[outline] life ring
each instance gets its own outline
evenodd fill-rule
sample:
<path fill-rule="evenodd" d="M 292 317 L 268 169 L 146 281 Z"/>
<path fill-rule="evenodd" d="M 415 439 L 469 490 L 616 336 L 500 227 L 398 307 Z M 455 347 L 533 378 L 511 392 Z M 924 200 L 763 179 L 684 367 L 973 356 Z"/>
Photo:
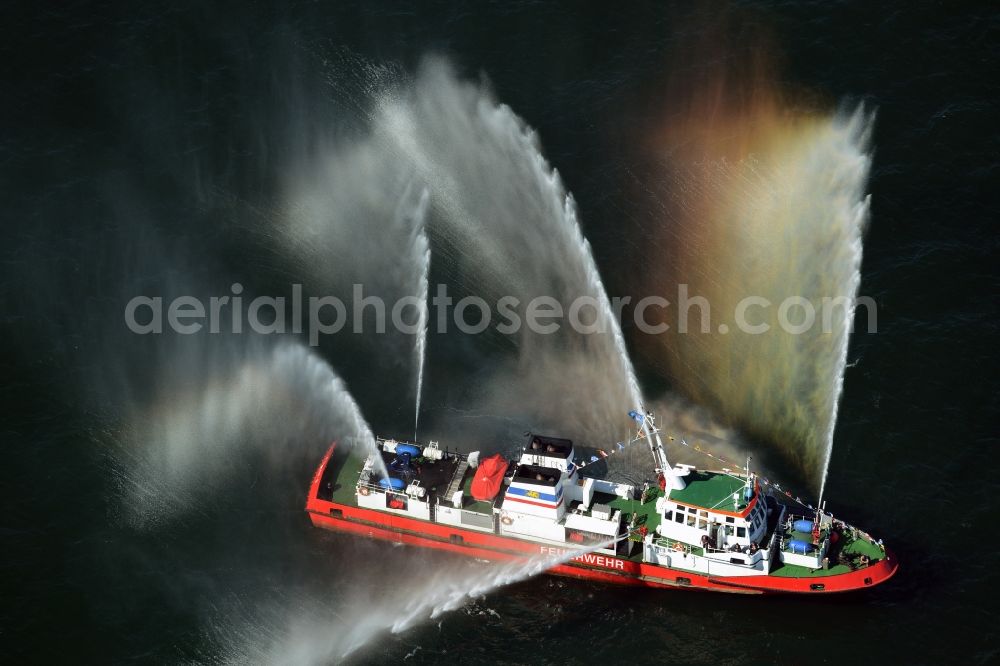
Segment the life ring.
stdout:
<path fill-rule="evenodd" d="M 359 493 L 362 495 L 366 496 L 370 494 L 370 489 L 366 486 L 361 486 L 359 489 Z"/>
<path fill-rule="evenodd" d="M 507 526 L 511 525 L 513 523 L 513 519 L 508 515 L 505 513 L 501 515 L 501 523 L 502 523 Z"/>

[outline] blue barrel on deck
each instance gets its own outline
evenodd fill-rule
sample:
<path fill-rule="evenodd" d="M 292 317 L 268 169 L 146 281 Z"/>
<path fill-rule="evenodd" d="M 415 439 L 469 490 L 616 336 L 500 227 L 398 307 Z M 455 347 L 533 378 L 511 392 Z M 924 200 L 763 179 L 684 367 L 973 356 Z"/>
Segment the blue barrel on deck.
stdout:
<path fill-rule="evenodd" d="M 813 528 L 813 522 L 807 519 L 796 520 L 793 524 L 793 530 L 806 533 L 811 533 Z"/>
<path fill-rule="evenodd" d="M 813 550 L 814 548 L 813 544 L 799 540 L 790 540 L 789 545 L 791 552 L 801 554 L 805 554 Z"/>
<path fill-rule="evenodd" d="M 411 457 L 419 457 L 421 452 L 419 448 L 415 446 L 407 444 L 402 444 L 396 446 L 395 452 L 397 456 L 407 452 Z"/>
<path fill-rule="evenodd" d="M 405 483 L 402 479 L 392 478 L 384 478 L 379 481 L 379 485 L 383 488 L 390 488 L 394 490 L 401 490 L 405 487 Z"/>

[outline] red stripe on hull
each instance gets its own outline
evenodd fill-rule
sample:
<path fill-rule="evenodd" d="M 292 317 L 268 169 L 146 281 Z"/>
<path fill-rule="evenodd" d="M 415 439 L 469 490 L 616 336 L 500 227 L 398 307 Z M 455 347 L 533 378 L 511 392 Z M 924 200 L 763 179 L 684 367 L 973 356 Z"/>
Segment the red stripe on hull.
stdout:
<path fill-rule="evenodd" d="M 563 498 L 560 498 L 556 504 L 550 504 L 524 499 L 511 495 L 507 495 L 504 499 L 505 502 L 518 502 L 531 505 L 549 509 L 556 509 L 563 504 Z"/>

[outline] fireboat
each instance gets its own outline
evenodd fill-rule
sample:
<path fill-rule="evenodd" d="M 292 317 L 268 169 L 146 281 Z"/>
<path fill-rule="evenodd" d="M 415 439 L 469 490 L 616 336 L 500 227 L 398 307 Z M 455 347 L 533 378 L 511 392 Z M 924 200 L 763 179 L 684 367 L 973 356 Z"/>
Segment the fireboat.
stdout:
<path fill-rule="evenodd" d="M 824 594 L 867 589 L 889 580 L 899 568 L 895 555 L 878 539 L 821 508 L 796 513 L 778 492 L 765 491 L 748 463 L 744 470 L 704 470 L 688 464 L 670 465 L 653 413 L 629 413 L 640 426 L 628 444 L 647 443 L 655 461 L 656 478 L 639 487 L 585 476 L 571 440 L 529 433 L 519 459 L 444 451 L 435 440 L 425 444 L 377 437 L 371 452 L 331 445 L 313 475 L 305 508 L 314 526 L 397 543 L 444 550 L 486 560 L 502 561 L 551 554 L 556 563 L 547 573 L 605 582 L 661 588 L 706 590 L 742 594 Z M 576 549 L 581 554 L 558 558 Z"/>

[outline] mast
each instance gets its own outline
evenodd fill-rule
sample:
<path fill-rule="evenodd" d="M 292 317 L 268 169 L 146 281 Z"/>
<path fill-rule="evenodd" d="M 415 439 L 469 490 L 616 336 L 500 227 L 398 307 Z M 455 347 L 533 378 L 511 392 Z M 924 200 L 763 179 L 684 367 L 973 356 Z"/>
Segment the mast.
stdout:
<path fill-rule="evenodd" d="M 681 490 L 686 487 L 684 480 L 675 474 L 667 458 L 659 430 L 655 424 L 655 418 L 650 411 L 644 415 L 632 412 L 633 418 L 642 426 L 647 442 L 652 453 L 657 470 L 664 475 L 668 486 L 673 489 Z"/>
<path fill-rule="evenodd" d="M 746 459 L 746 464 L 745 468 L 746 474 L 746 480 L 744 494 L 744 500 L 749 501 L 753 493 L 753 476 L 750 470 L 750 463 L 752 459 L 752 456 L 748 455 Z"/>

